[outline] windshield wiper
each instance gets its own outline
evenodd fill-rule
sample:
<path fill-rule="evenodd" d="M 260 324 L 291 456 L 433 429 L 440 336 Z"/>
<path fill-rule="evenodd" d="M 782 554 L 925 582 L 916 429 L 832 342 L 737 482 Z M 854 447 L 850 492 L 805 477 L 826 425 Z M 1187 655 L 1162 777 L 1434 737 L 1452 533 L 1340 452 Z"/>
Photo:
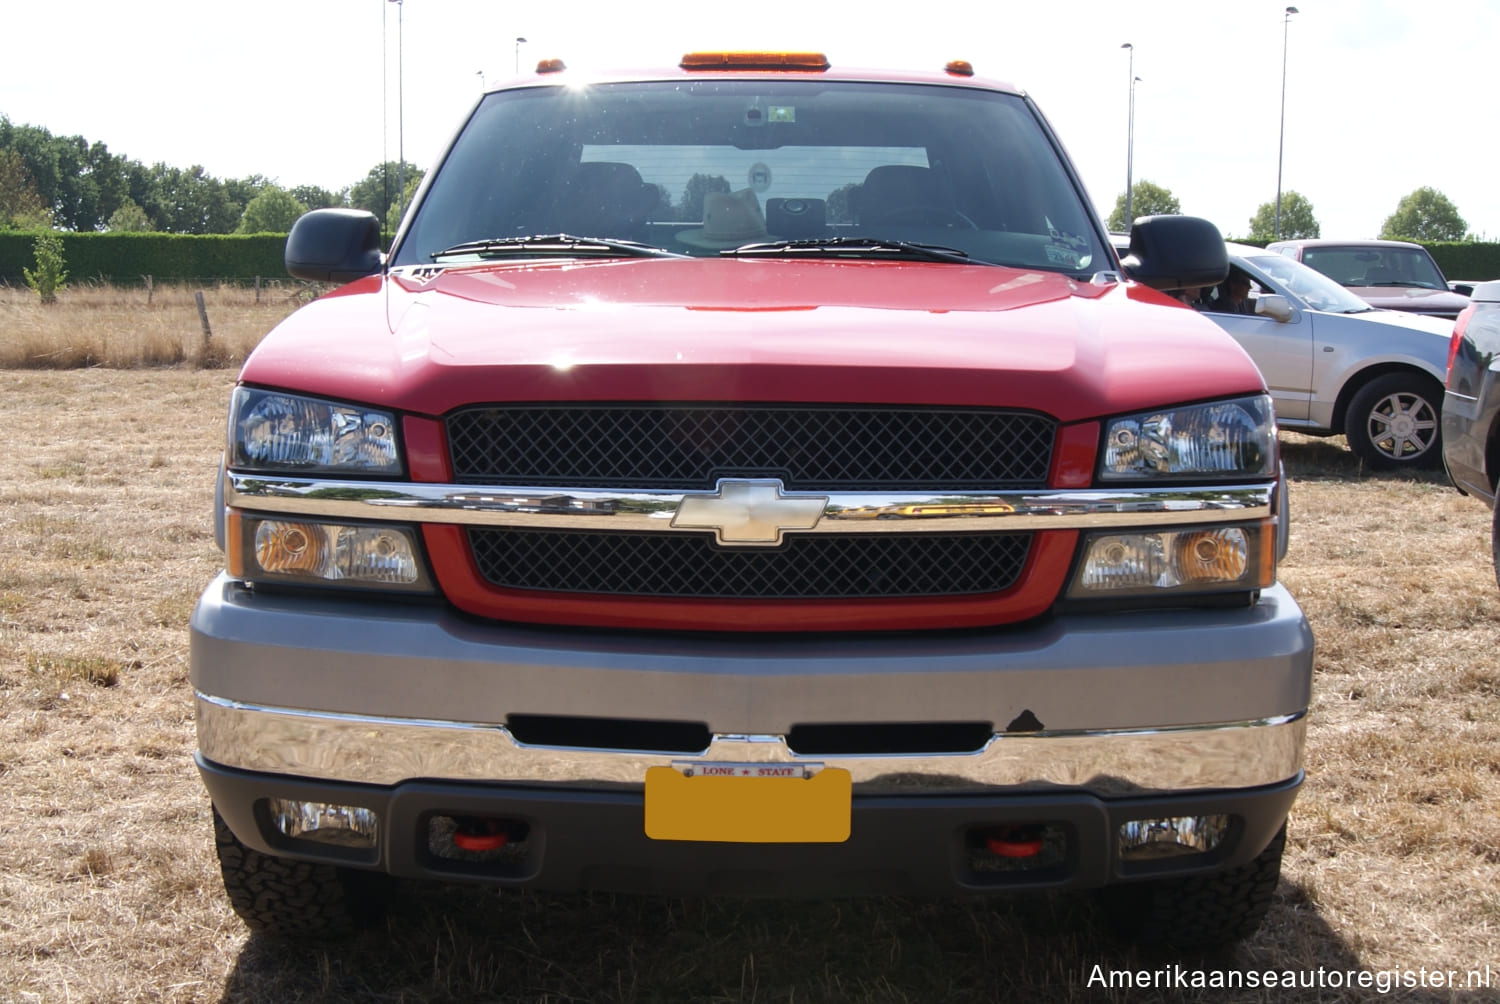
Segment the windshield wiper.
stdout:
<path fill-rule="evenodd" d="M 765 257 L 828 257 L 883 258 L 972 264 L 967 253 L 959 249 L 938 245 L 877 238 L 855 238 L 837 237 L 756 243 L 719 251 L 720 256 Z"/>
<path fill-rule="evenodd" d="M 497 238 L 464 242 L 429 255 L 434 260 L 452 256 L 473 255 L 483 258 L 518 256 L 553 255 L 575 257 L 657 257 L 680 258 L 689 256 L 644 243 L 619 239 L 582 237 L 561 233 L 548 235 L 537 235 Z"/>

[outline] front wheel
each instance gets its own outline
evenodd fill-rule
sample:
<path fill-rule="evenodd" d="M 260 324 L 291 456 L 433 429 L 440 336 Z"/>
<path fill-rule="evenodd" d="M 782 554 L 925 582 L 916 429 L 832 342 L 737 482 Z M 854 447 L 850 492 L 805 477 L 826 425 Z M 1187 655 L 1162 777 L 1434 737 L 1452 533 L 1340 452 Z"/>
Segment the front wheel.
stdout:
<path fill-rule="evenodd" d="M 344 937 L 382 917 L 390 895 L 391 882 L 384 874 L 285 859 L 257 852 L 238 840 L 215 808 L 213 812 L 216 846 L 224 885 L 232 907 L 250 929 L 281 939 L 335 940 Z"/>
<path fill-rule="evenodd" d="M 1500 496 L 1494 501 L 1492 523 L 1492 560 L 1498 586 L 1500 584 Z"/>
<path fill-rule="evenodd" d="M 1388 373 L 1372 380 L 1359 389 L 1350 401 L 1345 420 L 1345 432 L 1351 450 L 1371 468 L 1385 470 L 1435 466 L 1441 459 L 1440 424 L 1441 386 L 1427 376 L 1416 373 Z"/>

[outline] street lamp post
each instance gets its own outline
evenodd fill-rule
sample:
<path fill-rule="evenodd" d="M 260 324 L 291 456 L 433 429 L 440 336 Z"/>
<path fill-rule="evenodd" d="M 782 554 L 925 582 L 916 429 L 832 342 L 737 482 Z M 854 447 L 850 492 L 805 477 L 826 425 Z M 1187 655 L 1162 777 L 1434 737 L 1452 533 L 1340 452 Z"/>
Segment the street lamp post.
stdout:
<path fill-rule="evenodd" d="M 521 44 L 525 44 L 528 40 L 524 37 L 515 37 L 515 73 L 519 75 L 519 48 Z"/>
<path fill-rule="evenodd" d="M 1275 238 L 1280 239 L 1282 191 L 1282 165 L 1284 146 L 1284 134 L 1287 63 L 1287 44 L 1290 16 L 1299 12 L 1295 6 L 1287 6 L 1284 15 L 1283 68 L 1281 95 L 1280 126 L 1278 149 L 1278 164 L 1274 232 Z"/>
<path fill-rule="evenodd" d="M 1124 222 L 1125 230 L 1129 230 L 1133 221 L 1132 212 L 1133 184 L 1133 125 L 1135 84 L 1137 80 L 1133 73 L 1133 44 L 1125 43 L 1120 47 L 1129 50 L 1128 76 L 1129 80 L 1128 126 L 1127 141 L 1127 180 L 1125 200 L 1125 217 Z"/>

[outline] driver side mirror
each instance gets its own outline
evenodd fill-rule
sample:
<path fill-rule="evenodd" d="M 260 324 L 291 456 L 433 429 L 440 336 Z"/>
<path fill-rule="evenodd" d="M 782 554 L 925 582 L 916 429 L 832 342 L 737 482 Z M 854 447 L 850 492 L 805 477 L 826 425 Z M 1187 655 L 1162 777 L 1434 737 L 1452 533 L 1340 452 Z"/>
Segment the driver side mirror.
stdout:
<path fill-rule="evenodd" d="M 1287 323 L 1292 320 L 1294 312 L 1289 301 L 1283 295 L 1266 293 L 1261 295 L 1256 299 L 1255 314 L 1270 317 L 1279 323 Z"/>
<path fill-rule="evenodd" d="M 380 271 L 383 261 L 380 249 L 381 232 L 377 218 L 369 212 L 342 208 L 325 208 L 306 213 L 295 222 L 288 236 L 284 254 L 285 265 L 289 274 L 296 278 L 325 282 L 348 282 Z"/>

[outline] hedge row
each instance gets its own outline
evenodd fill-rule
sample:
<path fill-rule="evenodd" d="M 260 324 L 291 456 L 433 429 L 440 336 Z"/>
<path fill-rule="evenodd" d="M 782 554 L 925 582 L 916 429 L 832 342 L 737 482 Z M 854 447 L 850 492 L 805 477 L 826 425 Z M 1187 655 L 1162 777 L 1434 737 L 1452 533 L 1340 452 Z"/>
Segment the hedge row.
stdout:
<path fill-rule="evenodd" d="M 210 276 L 233 280 L 284 276 L 285 234 L 229 235 L 188 235 L 153 233 L 121 233 L 57 232 L 63 243 L 63 256 L 70 281 L 99 280 L 123 284 L 139 283 L 147 275 L 160 282 Z M 23 281 L 23 268 L 35 268 L 34 232 L 0 232 L 0 281 L 19 283 Z"/>
<path fill-rule="evenodd" d="M 73 281 L 97 279 L 124 284 L 137 283 L 147 274 L 158 280 L 183 280 L 209 276 L 227 279 L 252 279 L 257 276 L 283 277 L 285 234 L 229 235 L 186 235 L 151 233 L 86 233 L 60 232 L 67 271 Z M 1437 242 L 1425 244 L 1449 279 L 1480 280 L 1500 278 L 1500 243 Z M 19 284 L 23 279 L 22 268 L 35 268 L 33 248 L 36 233 L 0 231 L 0 281 Z"/>
<path fill-rule="evenodd" d="M 1500 243 L 1437 242 L 1424 243 L 1447 278 L 1451 280 L 1471 280 L 1476 281 L 1500 278 Z"/>

